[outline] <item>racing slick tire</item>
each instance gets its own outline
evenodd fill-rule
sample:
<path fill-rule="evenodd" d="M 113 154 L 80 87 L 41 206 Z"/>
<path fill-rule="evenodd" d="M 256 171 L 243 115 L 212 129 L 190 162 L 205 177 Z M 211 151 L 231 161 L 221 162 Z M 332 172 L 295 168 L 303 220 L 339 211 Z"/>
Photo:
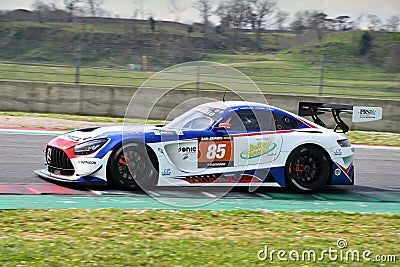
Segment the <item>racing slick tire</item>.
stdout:
<path fill-rule="evenodd" d="M 287 160 L 285 166 L 285 180 L 288 188 L 293 191 L 300 192 L 311 192 L 315 191 L 327 183 L 331 172 L 330 162 L 329 157 L 323 149 L 314 145 L 305 145 L 300 147 L 299 147 L 292 151 Z"/>
<path fill-rule="evenodd" d="M 151 154 L 143 143 L 126 143 L 117 148 L 110 156 L 108 163 L 108 170 L 109 184 L 120 189 L 129 190 L 139 189 L 148 190 L 153 190 L 157 183 L 158 172 L 155 166 L 155 155 Z"/>

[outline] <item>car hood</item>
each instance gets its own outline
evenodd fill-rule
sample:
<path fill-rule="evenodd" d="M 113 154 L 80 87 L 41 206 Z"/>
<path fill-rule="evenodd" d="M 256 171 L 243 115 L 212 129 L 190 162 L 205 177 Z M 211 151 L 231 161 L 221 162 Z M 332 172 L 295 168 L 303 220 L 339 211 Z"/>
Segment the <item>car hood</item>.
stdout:
<path fill-rule="evenodd" d="M 91 139 L 109 137 L 116 135 L 129 134 L 129 135 L 136 134 L 143 134 L 147 132 L 152 132 L 160 127 L 156 125 L 119 125 L 117 126 L 91 127 L 87 128 L 77 129 L 66 133 L 61 136 L 62 138 L 67 139 L 80 143 Z"/>

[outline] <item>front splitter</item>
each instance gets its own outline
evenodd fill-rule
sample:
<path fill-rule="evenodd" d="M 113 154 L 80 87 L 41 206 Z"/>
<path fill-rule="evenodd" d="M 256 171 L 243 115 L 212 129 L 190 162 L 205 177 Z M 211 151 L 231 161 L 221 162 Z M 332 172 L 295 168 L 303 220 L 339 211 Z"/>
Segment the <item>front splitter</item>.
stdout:
<path fill-rule="evenodd" d="M 40 170 L 35 170 L 34 173 L 43 179 L 53 181 L 64 183 L 70 183 L 88 186 L 96 186 L 107 185 L 107 182 L 105 181 L 101 181 L 95 180 L 97 181 L 86 180 L 88 181 L 82 180 L 73 180 L 65 178 L 58 177 L 53 175 L 46 169 L 42 169 Z"/>

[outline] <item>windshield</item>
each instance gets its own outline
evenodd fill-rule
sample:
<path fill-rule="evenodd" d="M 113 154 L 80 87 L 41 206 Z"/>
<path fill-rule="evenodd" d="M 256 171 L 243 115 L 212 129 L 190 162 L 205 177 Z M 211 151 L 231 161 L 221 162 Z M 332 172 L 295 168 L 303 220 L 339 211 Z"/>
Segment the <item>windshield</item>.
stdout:
<path fill-rule="evenodd" d="M 166 128 L 179 129 L 205 130 L 206 129 L 210 127 L 214 121 L 212 118 L 198 111 L 192 110 L 190 110 L 177 118 L 165 126 Z"/>
<path fill-rule="evenodd" d="M 216 120 L 221 116 L 224 111 L 224 109 L 202 105 L 195 108 L 186 112 L 165 126 L 167 128 L 177 129 L 179 130 L 183 129 L 196 130 L 205 130 L 209 128 L 214 122 Z"/>

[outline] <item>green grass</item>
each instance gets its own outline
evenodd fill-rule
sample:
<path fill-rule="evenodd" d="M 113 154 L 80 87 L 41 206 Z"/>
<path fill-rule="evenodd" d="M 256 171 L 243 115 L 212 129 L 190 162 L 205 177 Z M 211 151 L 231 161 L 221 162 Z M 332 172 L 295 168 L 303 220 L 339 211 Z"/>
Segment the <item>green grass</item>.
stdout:
<path fill-rule="evenodd" d="M 55 67 L 43 65 L 41 66 L 34 66 L 4 63 L 0 63 L 0 80 L 7 80 L 43 82 L 74 83 L 76 70 L 74 67 L 66 66 L 61 66 Z M 154 73 L 150 72 L 102 69 L 88 68 L 82 67 L 80 70 L 80 83 L 85 84 L 112 85 L 133 86 L 138 87 Z"/>
<path fill-rule="evenodd" d="M 8 112 L 0 111 L 0 116 L 22 116 L 35 117 L 52 118 L 56 118 L 77 121 L 99 122 L 104 123 L 124 123 L 141 124 L 147 123 L 150 124 L 165 124 L 165 121 L 159 120 L 155 120 L 133 119 L 131 118 L 124 120 L 124 118 L 107 117 L 99 116 L 86 116 L 67 114 L 57 114 L 17 112 Z M 394 133 L 373 132 L 359 131 L 351 131 L 346 133 L 346 137 L 354 144 L 384 145 L 389 146 L 400 146 L 400 134 Z M 43 127 L 43 125 L 37 125 L 37 127 Z"/>
<path fill-rule="evenodd" d="M 285 54 L 277 55 L 282 60 L 270 60 L 254 62 L 242 62 L 229 64 L 250 77 L 260 87 L 263 92 L 272 93 L 279 93 L 301 95 L 317 95 L 319 89 L 320 79 L 320 71 L 319 62 L 313 63 L 304 56 L 297 62 L 295 56 Z M 325 66 L 323 85 L 323 96 L 343 96 L 373 98 L 385 98 L 400 99 L 400 90 L 398 78 L 398 74 L 382 72 L 375 68 L 368 65 L 362 67 L 352 66 L 346 66 L 340 69 L 337 65 Z"/>
<path fill-rule="evenodd" d="M 398 72 L 400 65 L 397 63 L 396 65 L 389 68 L 385 65 L 386 60 L 390 57 L 392 52 L 399 48 L 398 45 L 400 41 L 400 34 L 393 32 L 368 32 L 372 38 L 372 44 L 370 49 L 365 56 L 359 56 L 359 44 L 364 31 L 350 31 L 348 32 L 337 32 L 328 34 L 318 41 L 311 39 L 301 46 L 292 47 L 283 51 L 298 55 L 298 58 L 308 55 L 319 57 L 324 53 L 329 61 L 343 65 L 356 65 L 364 67 L 369 65 L 369 68 L 374 67 L 379 70 L 390 72 L 394 70 Z"/>
<path fill-rule="evenodd" d="M 258 53 L 244 54 L 235 54 L 213 53 L 205 53 L 203 59 L 207 61 L 217 62 L 223 64 L 229 64 L 227 65 L 238 63 L 244 63 L 262 61 L 267 61 L 273 59 L 273 56 L 269 54 Z"/>
<path fill-rule="evenodd" d="M 356 263 L 341 261 L 330 262 L 326 253 L 324 262 L 290 262 L 278 261 L 275 253 L 274 262 L 257 260 L 257 253 L 267 245 L 270 250 L 296 250 L 300 252 L 311 249 L 319 253 L 323 250 L 338 249 L 336 243 L 339 238 L 347 239 L 348 247 L 342 251 L 351 250 L 369 250 L 373 253 L 371 258 L 378 254 L 383 255 L 396 255 L 399 261 L 399 215 L 346 213 L 336 212 L 311 213 L 247 211 L 183 211 L 102 209 L 98 210 L 71 209 L 67 210 L 21 210 L 1 211 L 0 224 L 0 265 L 5 266 L 253 266 L 258 265 L 271 266 L 319 266 L 323 265 L 337 266 Z M 371 262 L 357 262 L 357 266 L 371 266 Z M 396 263 L 385 263 L 385 266 L 396 266 Z"/>
<path fill-rule="evenodd" d="M 351 131 L 347 133 L 346 132 L 346 137 L 354 144 L 369 144 L 374 145 L 395 146 L 400 146 L 400 134 L 394 133 L 375 132 L 359 131 Z"/>
<path fill-rule="evenodd" d="M 319 70 L 315 66 L 301 67 L 295 66 L 291 63 L 287 61 L 280 61 L 276 60 L 270 61 L 266 60 L 255 62 L 246 62 L 230 63 L 229 65 L 241 71 L 255 81 L 261 90 L 266 93 L 273 93 L 297 95 L 317 95 L 319 88 Z M 358 70 L 348 69 L 353 76 L 342 74 L 344 72 L 336 72 L 330 75 L 328 71 L 324 80 L 323 95 L 354 97 L 400 99 L 400 89 L 396 74 L 381 73 L 370 70 Z M 16 80 L 46 82 L 75 83 L 75 68 L 66 66 L 53 67 L 49 66 L 30 66 L 24 65 L 4 63 L 0 65 L 0 80 Z M 155 73 L 151 72 L 86 68 L 82 67 L 80 71 L 80 83 L 85 84 L 111 85 L 132 86 L 138 87 Z M 214 60 L 222 62 L 226 60 L 221 56 L 220 61 L 214 56 Z M 202 86 L 202 89 L 215 89 Z"/>

